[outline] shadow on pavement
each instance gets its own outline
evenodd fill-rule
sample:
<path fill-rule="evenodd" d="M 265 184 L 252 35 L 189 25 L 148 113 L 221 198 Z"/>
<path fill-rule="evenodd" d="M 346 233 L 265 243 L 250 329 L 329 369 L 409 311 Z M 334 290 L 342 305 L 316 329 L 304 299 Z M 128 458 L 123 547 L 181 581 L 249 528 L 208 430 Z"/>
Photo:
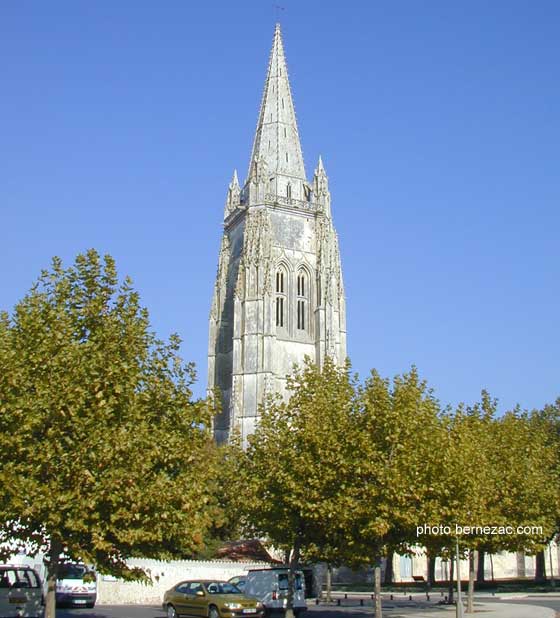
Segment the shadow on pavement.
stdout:
<path fill-rule="evenodd" d="M 162 609 L 153 606 L 131 605 L 124 605 L 122 606 L 96 606 L 95 609 L 57 609 L 56 618 L 164 618 L 165 614 Z"/>
<path fill-rule="evenodd" d="M 343 605 L 339 606 L 335 604 L 330 605 L 324 604 L 309 606 L 308 614 L 313 614 L 315 618 L 322 616 L 330 618 L 362 618 L 375 615 L 374 608 L 372 601 L 362 605 Z M 435 615 L 449 609 L 454 606 L 437 602 L 398 600 L 385 600 L 384 598 L 382 605 L 383 612 L 390 612 L 390 617 L 395 618 L 399 611 L 403 613 L 403 615 L 420 612 L 423 614 L 432 613 Z"/>

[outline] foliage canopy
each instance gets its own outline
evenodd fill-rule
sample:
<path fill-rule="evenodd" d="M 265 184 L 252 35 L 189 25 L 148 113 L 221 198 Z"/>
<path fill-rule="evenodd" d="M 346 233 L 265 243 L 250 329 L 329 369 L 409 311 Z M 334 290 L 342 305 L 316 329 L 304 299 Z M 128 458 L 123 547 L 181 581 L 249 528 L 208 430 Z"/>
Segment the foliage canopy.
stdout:
<path fill-rule="evenodd" d="M 181 362 L 177 335 L 163 343 L 150 329 L 148 314 L 128 279 L 119 285 L 114 260 L 90 250 L 66 270 L 57 257 L 10 315 L 0 314 L 0 455 L 1 465 L 0 530 L 2 537 L 14 539 L 17 544 L 48 552 L 51 571 L 55 569 L 60 552 L 96 564 L 100 569 L 126 578 L 142 575 L 128 570 L 124 561 L 131 556 L 169 557 L 191 555 L 199 546 L 216 513 L 213 467 L 216 456 L 209 429 L 213 412 L 205 401 L 193 401 L 190 387 L 195 377 L 193 365 Z"/>

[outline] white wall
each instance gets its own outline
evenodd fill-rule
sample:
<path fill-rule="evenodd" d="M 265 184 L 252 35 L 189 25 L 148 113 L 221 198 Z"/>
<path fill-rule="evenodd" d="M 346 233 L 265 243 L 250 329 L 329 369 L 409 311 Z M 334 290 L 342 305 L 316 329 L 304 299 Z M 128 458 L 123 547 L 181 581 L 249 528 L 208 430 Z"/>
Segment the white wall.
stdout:
<path fill-rule="evenodd" d="M 485 580 L 490 581 L 493 575 L 496 580 L 518 577 L 516 552 L 500 552 L 491 555 L 486 554 L 484 563 L 485 569 Z M 394 582 L 413 582 L 412 575 L 417 576 L 422 575 L 427 580 L 427 559 L 422 548 L 418 548 L 412 559 L 412 574 L 404 573 L 399 554 L 394 554 L 393 560 Z M 552 541 L 552 565 L 554 577 L 560 577 L 560 547 Z M 436 580 L 445 580 L 448 576 L 448 564 L 437 557 L 435 573 Z M 535 556 L 526 555 L 525 562 L 526 578 L 534 578 L 535 570 Z M 467 579 L 469 566 L 468 560 L 460 560 L 461 579 Z M 550 577 L 550 556 L 548 547 L 545 552 L 546 566 L 546 576 Z"/>
<path fill-rule="evenodd" d="M 98 603 L 107 605 L 116 604 L 143 604 L 160 605 L 166 591 L 182 580 L 195 579 L 208 579 L 227 580 L 233 576 L 242 575 L 252 568 L 265 568 L 271 566 L 267 563 L 256 562 L 206 561 L 171 561 L 167 562 L 143 559 L 132 559 L 126 562 L 131 567 L 140 567 L 149 572 L 152 578 L 152 585 L 135 582 L 127 582 L 99 574 L 98 581 Z"/>

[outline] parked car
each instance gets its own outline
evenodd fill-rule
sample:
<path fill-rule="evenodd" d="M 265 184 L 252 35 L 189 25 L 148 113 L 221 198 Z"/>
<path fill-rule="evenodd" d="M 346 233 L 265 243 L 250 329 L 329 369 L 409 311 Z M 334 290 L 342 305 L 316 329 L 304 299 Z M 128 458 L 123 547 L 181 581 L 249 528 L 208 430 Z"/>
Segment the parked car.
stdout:
<path fill-rule="evenodd" d="M 191 581 L 182 581 L 165 593 L 162 605 L 167 614 L 168 618 L 176 618 L 180 616 L 197 616 L 211 618 L 233 618 L 241 616 L 255 618 L 263 618 L 263 606 L 257 599 L 247 596 L 231 583 L 223 581 L 209 580 L 193 580 Z"/>
<path fill-rule="evenodd" d="M 96 575 L 94 571 L 89 570 L 87 566 L 81 563 L 66 563 L 61 566 L 56 584 L 56 602 L 57 606 L 80 606 L 90 608 L 94 608 L 97 598 L 97 590 Z"/>
<path fill-rule="evenodd" d="M 246 576 L 234 576 L 228 580 L 228 582 L 233 584 L 234 585 L 242 592 L 244 592 L 245 587 L 246 583 Z"/>
<path fill-rule="evenodd" d="M 288 569 L 284 567 L 279 568 L 257 569 L 249 570 L 246 579 L 244 593 L 258 599 L 263 605 L 266 614 L 284 613 L 287 606 L 288 586 Z M 305 585 L 303 572 L 296 570 L 293 605 L 294 615 L 299 616 L 307 610 L 305 598 Z"/>
<path fill-rule="evenodd" d="M 25 617 L 40 618 L 44 616 L 45 603 L 41 581 L 36 571 L 28 566 L 8 565 L 0 565 L 0 617 L 7 618 Z"/>

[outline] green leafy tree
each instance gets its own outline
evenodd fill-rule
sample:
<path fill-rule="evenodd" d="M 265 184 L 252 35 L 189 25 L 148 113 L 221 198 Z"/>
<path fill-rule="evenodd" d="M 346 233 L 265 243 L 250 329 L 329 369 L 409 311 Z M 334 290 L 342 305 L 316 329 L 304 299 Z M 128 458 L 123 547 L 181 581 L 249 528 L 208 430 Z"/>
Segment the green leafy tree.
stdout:
<path fill-rule="evenodd" d="M 547 429 L 534 423 L 530 415 L 517 409 L 493 420 L 486 437 L 488 480 L 486 496 L 487 504 L 486 519 L 482 515 L 480 521 L 494 525 L 507 532 L 487 536 L 477 535 L 466 537 L 464 545 L 470 548 L 472 557 L 473 550 L 480 549 L 489 552 L 505 551 L 542 552 L 557 529 L 559 498 L 558 470 L 555 465 L 557 458 L 557 448 L 550 444 Z M 474 560 L 471 559 L 471 568 L 468 604 L 468 610 L 473 612 L 474 576 Z M 485 438 L 479 436 L 479 443 Z"/>
<path fill-rule="evenodd" d="M 496 418 L 497 402 L 483 390 L 481 401 L 470 407 L 460 405 L 454 413 L 446 415 L 447 443 L 442 450 L 442 468 L 435 484 L 435 499 L 430 506 L 429 520 L 431 524 L 450 529 L 450 534 L 427 535 L 421 539 L 432 553 L 451 557 L 458 525 L 460 546 L 469 558 L 469 590 L 467 600 L 467 611 L 473 612 L 475 551 L 491 552 L 524 550 L 534 552 L 542 548 L 555 529 L 555 515 L 558 511 L 558 482 L 554 472 L 556 450 L 548 445 L 545 428 L 534 426 L 529 416 L 517 410 Z M 518 527 L 534 526 L 542 528 L 542 533 L 519 533 Z M 471 527 L 471 531 L 465 531 L 466 526 Z"/>
<path fill-rule="evenodd" d="M 508 413 L 496 420 L 493 435 L 494 446 L 491 453 L 496 478 L 495 485 L 495 497 L 498 501 L 502 524 L 518 528 L 530 526 L 542 529 L 542 533 L 531 533 L 518 531 L 513 535 L 507 535 L 501 542 L 502 548 L 513 551 L 520 550 L 531 552 L 542 549 L 556 531 L 559 508 L 559 480 L 556 465 L 558 454 L 556 446 L 551 442 L 546 428 L 535 423 L 529 414 L 518 410 Z"/>
<path fill-rule="evenodd" d="M 291 611 L 293 601 L 294 571 L 302 556 L 332 562 L 334 558 L 354 558 L 355 525 L 352 519 L 351 507 L 361 489 L 356 481 L 355 473 L 363 457 L 356 447 L 356 423 L 359 412 L 355 387 L 349 375 L 349 367 L 337 368 L 330 358 L 326 358 L 322 370 L 308 360 L 287 379 L 287 387 L 291 396 L 287 402 L 273 397 L 266 402 L 255 433 L 250 437 L 242 468 L 247 523 L 256 534 L 266 538 L 289 555 L 290 577 L 288 605 Z"/>
<path fill-rule="evenodd" d="M 395 377 L 392 381 L 381 377 L 376 371 L 372 372 L 361 394 L 361 420 L 357 431 L 360 441 L 361 464 L 359 471 L 362 488 L 361 500 L 356 506 L 354 518 L 359 524 L 358 536 L 374 565 L 376 601 L 376 616 L 381 616 L 381 559 L 395 550 L 403 552 L 411 551 L 418 542 L 417 527 L 423 520 L 426 505 L 433 501 L 434 479 L 437 475 L 442 443 L 442 432 L 439 403 L 425 381 L 420 378 L 414 366 L 410 372 Z"/>
<path fill-rule="evenodd" d="M 415 369 L 391 382 L 374 372 L 363 388 L 350 379 L 348 367 L 339 369 L 327 358 L 321 371 L 309 362 L 288 379 L 289 401 L 269 400 L 247 450 L 244 465 L 244 482 L 250 489 L 247 516 L 257 533 L 267 537 L 277 546 L 290 551 L 292 568 L 301 556 L 336 564 L 364 565 L 376 561 L 377 616 L 381 615 L 379 562 L 388 549 L 407 548 L 414 544 L 419 508 L 431 489 L 430 484 L 435 465 L 440 428 L 438 403 L 424 381 L 420 380 Z"/>
<path fill-rule="evenodd" d="M 541 431 L 542 429 L 546 437 L 546 441 L 556 455 L 555 460 L 553 464 L 556 476 L 560 477 L 560 397 L 552 404 L 546 404 L 542 410 L 533 410 L 530 416 L 531 423 Z M 544 554 L 540 559 L 537 553 L 537 568 L 535 572 L 535 581 L 543 580 L 545 576 L 545 565 Z M 560 539 L 560 507 L 556 515 L 556 529 L 554 537 L 557 545 L 557 553 L 560 560 L 560 549 L 558 546 Z M 555 584 L 554 579 L 551 572 L 551 582 L 554 587 Z"/>
<path fill-rule="evenodd" d="M 147 311 L 142 308 L 128 278 L 120 286 L 113 260 L 90 250 L 66 270 L 57 257 L 10 315 L 0 314 L 0 480 L 3 489 L 0 499 L 0 534 L 20 547 L 44 552 L 48 576 L 47 618 L 54 616 L 54 592 L 61 555 L 95 564 L 100 570 L 126 578 L 140 578 L 143 573 L 126 568 L 126 559 L 131 556 L 166 557 L 191 555 L 199 548 L 206 531 L 218 515 L 219 506 L 214 501 L 216 453 L 209 431 L 213 412 L 205 401 L 193 401 L 190 387 L 195 377 L 193 365 L 181 362 L 177 335 L 167 342 L 159 341 L 150 329 Z"/>
<path fill-rule="evenodd" d="M 228 442 L 216 447 L 216 465 L 217 471 L 215 479 L 217 511 L 216 516 L 204 539 L 204 548 L 195 555 L 199 559 L 210 559 L 219 557 L 219 550 L 223 548 L 226 542 L 239 540 L 245 531 L 244 524 L 245 499 L 242 470 L 243 460 L 243 452 L 238 434 L 234 431 Z M 214 400 L 219 402 L 219 397 Z"/>
<path fill-rule="evenodd" d="M 491 463 L 489 457 L 491 446 L 491 427 L 496 408 L 496 403 L 484 391 L 481 402 L 467 408 L 462 403 L 453 414 L 447 409 L 442 417 L 443 439 L 439 453 L 439 470 L 432 483 L 434 489 L 432 497 L 423 510 L 425 519 L 432 528 L 449 529 L 449 534 L 443 533 L 423 535 L 420 539 L 427 549 L 429 555 L 440 555 L 448 559 L 452 568 L 455 559 L 456 526 L 472 525 L 476 522 L 486 521 L 495 519 L 494 504 L 490 499 L 493 480 Z M 461 540 L 461 547 L 471 552 L 480 544 L 480 537 L 469 536 Z M 453 578 L 450 574 L 449 600 L 453 599 Z"/>

